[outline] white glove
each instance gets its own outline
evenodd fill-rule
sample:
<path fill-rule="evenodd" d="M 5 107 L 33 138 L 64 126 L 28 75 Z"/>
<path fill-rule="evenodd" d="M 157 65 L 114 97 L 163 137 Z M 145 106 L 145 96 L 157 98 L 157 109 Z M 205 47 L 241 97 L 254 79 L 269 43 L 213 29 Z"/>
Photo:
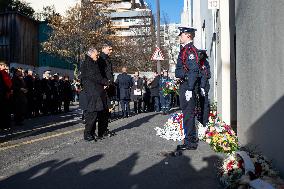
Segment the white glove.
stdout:
<path fill-rule="evenodd" d="M 190 101 L 190 100 L 192 97 L 192 91 L 188 91 L 188 89 L 185 93 L 186 101 Z"/>
<path fill-rule="evenodd" d="M 204 96 L 205 96 L 205 92 L 204 88 L 201 88 L 201 95 Z"/>

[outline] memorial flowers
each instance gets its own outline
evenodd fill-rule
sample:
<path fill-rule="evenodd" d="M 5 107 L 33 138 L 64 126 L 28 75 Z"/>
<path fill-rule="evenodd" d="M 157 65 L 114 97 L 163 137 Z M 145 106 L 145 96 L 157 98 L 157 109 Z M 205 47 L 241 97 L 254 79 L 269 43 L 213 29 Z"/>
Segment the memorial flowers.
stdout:
<path fill-rule="evenodd" d="M 164 96 L 168 95 L 172 93 L 174 93 L 178 94 L 178 88 L 179 90 L 178 83 L 174 80 L 170 80 L 166 82 L 162 89 L 162 91 Z"/>

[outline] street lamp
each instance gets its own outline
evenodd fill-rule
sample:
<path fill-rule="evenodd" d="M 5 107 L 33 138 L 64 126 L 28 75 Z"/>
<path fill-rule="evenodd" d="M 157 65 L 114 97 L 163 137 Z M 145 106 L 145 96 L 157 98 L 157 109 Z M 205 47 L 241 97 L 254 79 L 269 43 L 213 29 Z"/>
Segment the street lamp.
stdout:
<path fill-rule="evenodd" d="M 156 0 L 157 12 L 157 46 L 160 50 L 161 43 L 160 45 L 160 4 L 159 0 Z M 161 63 L 159 59 L 157 62 L 157 71 L 160 76 L 161 73 Z"/>

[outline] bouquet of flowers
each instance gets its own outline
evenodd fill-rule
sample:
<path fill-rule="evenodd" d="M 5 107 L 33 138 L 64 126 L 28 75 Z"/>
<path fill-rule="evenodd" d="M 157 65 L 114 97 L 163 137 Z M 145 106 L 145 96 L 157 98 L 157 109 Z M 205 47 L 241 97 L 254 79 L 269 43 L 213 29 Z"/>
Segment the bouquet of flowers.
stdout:
<path fill-rule="evenodd" d="M 178 94 L 178 87 L 179 89 L 178 84 L 175 80 L 168 80 L 170 81 L 166 81 L 164 87 L 163 86 L 162 91 L 164 96 L 168 95 L 172 93 L 174 93 Z"/>
<path fill-rule="evenodd" d="M 184 137 L 183 122 L 183 114 L 181 113 L 175 113 L 171 115 L 165 124 L 163 128 L 156 127 L 155 129 L 157 133 L 156 135 L 157 135 L 168 140 L 181 141 L 183 140 L 185 136 Z"/>
<path fill-rule="evenodd" d="M 205 132 L 205 137 L 204 135 L 203 140 L 209 144 L 215 152 L 229 153 L 229 154 L 239 149 L 237 136 L 230 126 L 223 122 L 221 120 L 217 115 L 216 112 L 210 112 L 209 121 L 209 122 L 206 127 L 208 128 Z"/>
<path fill-rule="evenodd" d="M 237 188 L 241 185 L 249 188 L 256 183 L 262 183 L 262 185 L 266 184 L 265 185 L 270 188 L 284 188 L 284 184 L 283 180 L 279 177 L 278 173 L 273 170 L 271 162 L 266 159 L 263 155 L 257 154 L 250 152 L 246 152 L 249 158 L 249 162 L 247 163 L 252 163 L 253 171 L 248 171 L 246 167 L 246 162 L 241 156 L 236 153 L 230 155 L 224 159 L 221 167 L 219 173 L 221 183 L 227 188 Z"/>
<path fill-rule="evenodd" d="M 233 153 L 223 160 L 222 166 L 220 167 L 219 174 L 221 183 L 228 188 L 238 188 L 234 185 L 238 184 L 235 182 L 240 179 L 245 172 L 244 166 L 244 162 L 240 156 L 235 153 Z"/>

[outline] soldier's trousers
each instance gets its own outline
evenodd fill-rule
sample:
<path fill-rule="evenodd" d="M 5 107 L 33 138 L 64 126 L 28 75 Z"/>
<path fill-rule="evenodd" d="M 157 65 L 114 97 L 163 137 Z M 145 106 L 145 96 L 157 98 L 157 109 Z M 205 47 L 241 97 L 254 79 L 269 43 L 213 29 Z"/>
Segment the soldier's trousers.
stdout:
<path fill-rule="evenodd" d="M 189 97 L 190 90 L 189 89 L 187 82 L 185 82 L 180 85 L 179 96 L 180 102 L 180 106 L 182 110 L 184 116 L 183 120 L 185 136 L 185 144 L 187 144 L 188 145 L 192 143 L 196 143 L 197 139 L 197 133 L 195 125 L 195 112 L 196 96 L 194 91 L 190 91 L 192 92 L 192 97 Z"/>
<path fill-rule="evenodd" d="M 98 136 L 104 136 L 102 135 L 106 132 L 108 124 L 108 117 L 109 113 L 107 109 L 106 109 L 102 111 L 97 111 L 91 112 L 87 111 L 85 115 L 85 119 L 86 121 L 84 134 L 87 135 L 93 135 L 95 134 L 96 126 L 96 122 L 98 122 Z"/>
<path fill-rule="evenodd" d="M 200 117 L 198 121 L 202 124 L 204 125 L 202 126 L 206 126 L 207 122 L 208 124 L 209 110 L 209 102 L 208 95 L 203 96 L 205 97 L 201 96 L 200 98 L 201 112 L 201 113 Z"/>

